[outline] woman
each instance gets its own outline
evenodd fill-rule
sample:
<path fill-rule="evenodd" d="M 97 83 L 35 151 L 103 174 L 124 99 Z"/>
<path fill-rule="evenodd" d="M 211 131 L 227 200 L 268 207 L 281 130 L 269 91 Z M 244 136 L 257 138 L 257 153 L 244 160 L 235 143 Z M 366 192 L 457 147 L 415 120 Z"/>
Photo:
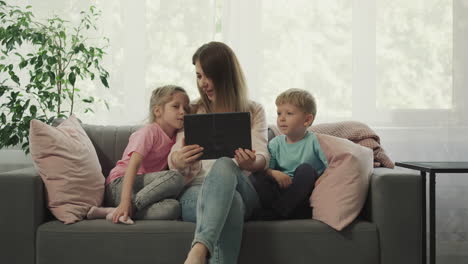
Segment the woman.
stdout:
<path fill-rule="evenodd" d="M 260 206 L 258 196 L 248 178 L 252 172 L 266 169 L 269 159 L 267 147 L 267 126 L 264 109 L 261 105 L 248 99 L 245 81 L 241 68 L 234 53 L 226 44 L 218 42 L 210 42 L 200 47 L 193 56 L 192 61 L 196 69 L 196 76 L 200 97 L 193 106 L 192 113 L 251 112 L 251 122 L 252 150 L 244 149 L 236 150 L 235 159 L 223 158 L 215 160 L 196 161 L 202 154 L 202 148 L 197 145 L 184 146 L 183 132 L 178 134 L 176 143 L 172 149 L 168 159 L 170 168 L 179 170 L 186 177 L 187 187 L 180 197 L 180 201 L 182 208 L 182 217 L 184 221 L 196 222 L 196 228 L 192 247 L 185 262 L 186 264 L 203 263 L 208 259 L 210 263 L 237 263 L 240 247 L 244 220 L 248 218 L 254 209 Z"/>

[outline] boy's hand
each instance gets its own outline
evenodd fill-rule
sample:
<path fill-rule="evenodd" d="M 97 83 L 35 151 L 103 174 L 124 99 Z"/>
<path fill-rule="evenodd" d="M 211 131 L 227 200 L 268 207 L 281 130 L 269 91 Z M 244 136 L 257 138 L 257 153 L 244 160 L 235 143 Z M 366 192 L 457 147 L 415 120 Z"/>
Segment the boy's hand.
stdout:
<path fill-rule="evenodd" d="M 235 151 L 235 155 L 234 157 L 237 162 L 240 169 L 242 170 L 246 170 L 252 172 L 255 170 L 253 166 L 256 160 L 255 150 L 242 149 L 240 148 Z"/>
<path fill-rule="evenodd" d="M 280 187 L 281 188 L 286 188 L 290 186 L 292 182 L 292 180 L 290 176 L 278 170 L 271 170 L 271 175 L 276 181 Z"/>
<path fill-rule="evenodd" d="M 202 147 L 198 145 L 190 145 L 186 146 L 185 143 L 185 139 L 183 139 L 183 147 L 179 150 L 174 152 L 172 157 L 173 161 L 174 162 L 177 169 L 184 169 L 189 166 L 193 164 L 199 157 L 203 155 L 203 147 Z"/>

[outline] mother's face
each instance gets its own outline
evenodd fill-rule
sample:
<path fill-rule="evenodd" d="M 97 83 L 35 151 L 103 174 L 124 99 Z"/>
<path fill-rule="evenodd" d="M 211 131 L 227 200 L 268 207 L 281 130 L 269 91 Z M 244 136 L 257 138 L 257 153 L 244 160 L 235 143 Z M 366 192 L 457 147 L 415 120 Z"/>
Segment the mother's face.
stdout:
<path fill-rule="evenodd" d="M 196 61 L 195 65 L 196 71 L 196 75 L 198 87 L 200 87 L 202 93 L 206 94 L 206 95 L 211 102 L 214 102 L 216 96 L 213 81 L 205 75 L 199 61 Z"/>

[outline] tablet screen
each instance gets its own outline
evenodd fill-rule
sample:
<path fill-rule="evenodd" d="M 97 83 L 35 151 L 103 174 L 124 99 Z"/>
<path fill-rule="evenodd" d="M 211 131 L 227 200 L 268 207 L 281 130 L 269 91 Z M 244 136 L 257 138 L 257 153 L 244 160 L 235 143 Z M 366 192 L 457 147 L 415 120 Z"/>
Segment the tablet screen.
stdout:
<path fill-rule="evenodd" d="M 250 112 L 230 112 L 228 113 L 194 114 L 184 116 L 184 124 L 185 144 L 188 145 L 196 144 L 204 147 L 203 154 L 199 159 L 216 159 L 222 157 L 234 158 L 235 149 L 242 148 L 251 150 L 251 139 L 250 116 Z"/>

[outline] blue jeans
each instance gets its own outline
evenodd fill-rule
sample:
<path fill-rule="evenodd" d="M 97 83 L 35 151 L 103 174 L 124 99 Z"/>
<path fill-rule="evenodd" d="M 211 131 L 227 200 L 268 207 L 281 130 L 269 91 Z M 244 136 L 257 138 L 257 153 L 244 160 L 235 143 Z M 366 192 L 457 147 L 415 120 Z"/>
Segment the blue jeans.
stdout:
<path fill-rule="evenodd" d="M 214 164 L 211 170 L 207 175 L 202 185 L 197 185 L 189 187 L 180 197 L 180 201 L 182 208 L 182 219 L 185 221 L 196 222 L 196 227 L 194 239 L 191 246 L 198 242 L 205 245 L 208 249 L 210 257 L 209 264 L 218 264 L 237 263 L 241 243 L 244 220 L 248 219 L 254 209 L 260 207 L 259 199 L 255 190 L 248 177 L 244 176 L 238 166 L 230 158 L 220 158 Z"/>
<path fill-rule="evenodd" d="M 170 170 L 154 172 L 136 176 L 133 186 L 132 195 L 132 205 L 135 210 L 134 219 L 172 220 L 180 217 L 181 211 L 179 202 L 175 199 L 179 194 L 183 188 L 184 184 L 183 176 L 178 172 Z M 124 177 L 121 177 L 114 180 L 106 186 L 105 194 L 107 205 L 117 207 L 120 203 Z"/>

